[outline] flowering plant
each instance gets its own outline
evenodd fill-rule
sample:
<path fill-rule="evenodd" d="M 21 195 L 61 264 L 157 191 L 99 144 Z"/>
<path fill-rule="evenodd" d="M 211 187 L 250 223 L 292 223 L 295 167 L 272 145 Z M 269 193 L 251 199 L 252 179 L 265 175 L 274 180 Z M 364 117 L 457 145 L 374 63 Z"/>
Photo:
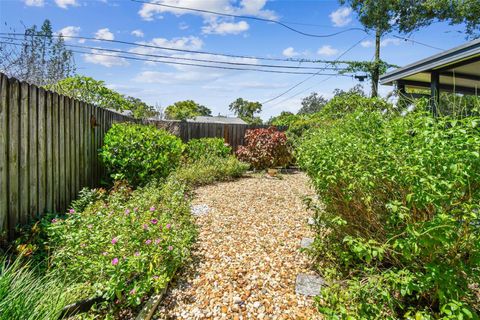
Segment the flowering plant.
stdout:
<path fill-rule="evenodd" d="M 132 192 L 125 187 L 120 187 L 106 196 L 87 207 L 85 211 L 78 213 L 72 210 L 64 219 L 56 217 L 47 228 L 52 255 L 51 260 L 52 270 L 63 277 L 71 279 L 83 287 L 88 295 L 100 295 L 109 299 L 117 298 L 122 304 L 137 305 L 149 294 L 164 288 L 176 270 L 189 255 L 189 247 L 194 238 L 195 233 L 189 212 L 189 202 L 184 196 L 183 185 L 171 181 L 161 186 L 154 182 Z"/>

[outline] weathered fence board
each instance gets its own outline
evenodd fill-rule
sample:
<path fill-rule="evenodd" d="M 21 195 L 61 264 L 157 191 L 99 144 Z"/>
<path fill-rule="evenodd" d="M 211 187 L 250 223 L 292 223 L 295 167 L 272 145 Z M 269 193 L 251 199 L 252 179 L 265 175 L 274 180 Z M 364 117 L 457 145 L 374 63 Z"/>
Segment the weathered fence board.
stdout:
<path fill-rule="evenodd" d="M 0 73 L 0 235 L 5 230 L 11 239 L 15 234 L 16 227 L 49 212 L 64 212 L 83 186 L 97 187 L 105 173 L 98 157 L 98 151 L 102 145 L 106 131 L 110 128 L 113 122 L 134 121 L 133 119 L 111 111 L 86 104 L 67 97 L 56 94 L 26 83 L 21 83 L 15 79 L 10 79 Z M 91 126 L 96 122 L 96 126 Z"/>

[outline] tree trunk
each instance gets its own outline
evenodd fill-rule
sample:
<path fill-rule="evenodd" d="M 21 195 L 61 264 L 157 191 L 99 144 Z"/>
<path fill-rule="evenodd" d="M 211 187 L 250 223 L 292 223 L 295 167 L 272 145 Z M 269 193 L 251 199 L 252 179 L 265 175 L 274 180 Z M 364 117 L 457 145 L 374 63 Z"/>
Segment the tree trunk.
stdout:
<path fill-rule="evenodd" d="M 379 29 L 377 27 L 375 37 L 375 50 L 374 67 L 372 73 L 372 85 L 371 96 L 373 97 L 377 97 L 378 95 L 378 85 L 380 73 L 380 52 L 381 34 Z"/>

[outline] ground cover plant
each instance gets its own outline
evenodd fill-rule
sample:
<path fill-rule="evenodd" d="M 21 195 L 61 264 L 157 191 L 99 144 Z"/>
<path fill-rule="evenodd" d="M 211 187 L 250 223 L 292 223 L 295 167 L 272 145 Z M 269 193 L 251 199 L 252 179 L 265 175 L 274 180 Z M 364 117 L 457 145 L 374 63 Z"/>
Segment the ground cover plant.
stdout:
<path fill-rule="evenodd" d="M 110 175 L 114 180 L 126 180 L 132 185 L 141 185 L 146 183 L 152 179 L 160 178 L 164 178 L 178 166 L 183 150 L 183 145 L 180 139 L 164 130 L 158 129 L 153 126 L 149 126 L 136 124 L 114 124 L 105 136 L 103 145 L 100 155 L 106 168 Z"/>
<path fill-rule="evenodd" d="M 266 129 L 262 128 L 258 129 L 251 129 L 246 131 L 245 136 L 245 145 L 239 147 L 236 153 L 239 160 L 249 163 L 254 169 L 264 169 L 278 167 L 286 167 L 292 160 L 291 146 L 288 143 L 286 134 L 277 130 L 274 126 Z"/>
<path fill-rule="evenodd" d="M 477 318 L 480 313 L 479 296 L 480 272 L 480 118 L 472 117 L 463 119 L 435 118 L 421 112 L 400 116 L 375 111 L 358 109 L 351 114 L 337 120 L 334 125 L 309 132 L 303 140 L 296 153 L 299 164 L 308 173 L 319 196 L 324 204 L 324 208 L 317 208 L 317 236 L 311 252 L 319 260 L 319 268 L 332 284 L 323 290 L 319 305 L 321 312 L 333 318 L 394 319 L 403 317 L 420 319 L 439 318 L 450 319 Z"/>

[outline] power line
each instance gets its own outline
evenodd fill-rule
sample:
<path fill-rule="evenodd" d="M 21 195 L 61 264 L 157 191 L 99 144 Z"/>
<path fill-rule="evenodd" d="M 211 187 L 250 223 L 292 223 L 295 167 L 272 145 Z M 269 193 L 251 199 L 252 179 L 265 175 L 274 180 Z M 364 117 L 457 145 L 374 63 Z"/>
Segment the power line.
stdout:
<path fill-rule="evenodd" d="M 422 45 L 426 47 L 427 47 L 441 51 L 444 51 L 445 49 L 433 46 L 416 40 L 410 39 L 412 38 L 403 37 L 395 35 L 392 36 L 399 39 L 402 39 L 406 41 L 410 41 L 410 42 Z"/>
<path fill-rule="evenodd" d="M 106 56 L 110 57 L 121 58 L 129 60 L 144 61 L 160 63 L 179 65 L 200 67 L 209 68 L 229 70 L 248 71 L 262 72 L 269 73 L 291 74 L 306 75 L 315 75 L 319 74 L 322 75 L 337 76 L 342 76 L 351 77 L 350 75 L 342 74 L 324 74 L 309 72 L 286 71 L 280 70 L 268 70 L 253 68 L 243 68 L 208 65 L 168 61 L 150 59 L 119 55 L 98 53 L 82 51 L 74 50 L 70 50 L 71 52 L 84 54 L 98 56 Z M 18 46 L 22 46 L 22 44 L 12 43 L 0 41 L 0 43 L 14 45 Z"/>
<path fill-rule="evenodd" d="M 316 73 L 299 82 L 285 91 L 274 97 L 263 102 L 261 104 L 265 104 L 275 100 L 281 97 L 294 89 L 309 80 L 317 75 L 321 75 L 318 73 Z M 333 61 L 335 62 L 340 61 L 338 60 L 350 51 L 368 37 L 368 36 L 363 38 L 354 44 L 337 57 L 338 58 Z M 326 81 L 331 78 L 328 78 L 323 81 Z"/>
<path fill-rule="evenodd" d="M 298 69 L 321 70 L 343 70 L 335 67 L 308 67 L 296 66 L 274 65 L 257 64 L 249 63 L 238 62 L 222 61 L 206 59 L 191 58 L 183 57 L 176 57 L 163 55 L 153 54 L 140 53 L 122 50 L 110 49 L 99 47 L 95 47 L 79 45 L 65 44 L 65 46 L 70 47 L 76 48 L 96 50 L 110 52 L 128 54 L 132 55 L 141 56 L 179 60 L 202 62 L 214 63 L 232 65 L 253 66 L 257 67 L 274 68 Z M 22 41 L 21 39 L 8 37 L 0 36 L 0 39 L 5 39 L 9 40 Z"/>
<path fill-rule="evenodd" d="M 34 34 L 27 36 L 42 37 L 47 37 L 64 38 L 82 40 L 87 40 L 121 44 L 149 48 L 158 49 L 177 52 L 202 54 L 228 57 L 260 60 L 269 61 L 295 62 L 300 63 L 325 63 L 340 62 L 342 61 L 320 60 L 315 60 L 292 58 L 281 58 L 261 57 L 255 56 L 239 55 L 224 53 L 210 52 L 208 51 L 194 50 L 173 48 L 155 45 L 118 40 L 114 40 L 90 37 L 76 36 L 56 35 Z M 25 36 L 25 33 L 1 32 L 0 31 L 0 35 L 19 36 Z"/>
<path fill-rule="evenodd" d="M 178 6 L 170 5 L 142 0 L 131 0 L 132 2 L 136 2 L 140 3 L 153 5 L 175 9 L 191 11 L 223 16 L 245 19 L 255 20 L 265 22 L 274 23 L 284 27 L 292 31 L 302 35 L 312 37 L 323 38 L 335 36 L 346 32 L 358 30 L 360 31 L 367 32 L 361 28 L 349 28 L 345 30 L 339 31 L 334 33 L 321 35 L 308 33 L 302 31 L 294 28 L 285 23 L 276 20 L 258 17 L 241 15 L 231 14 L 212 11 L 208 10 L 191 8 L 187 7 Z"/>

